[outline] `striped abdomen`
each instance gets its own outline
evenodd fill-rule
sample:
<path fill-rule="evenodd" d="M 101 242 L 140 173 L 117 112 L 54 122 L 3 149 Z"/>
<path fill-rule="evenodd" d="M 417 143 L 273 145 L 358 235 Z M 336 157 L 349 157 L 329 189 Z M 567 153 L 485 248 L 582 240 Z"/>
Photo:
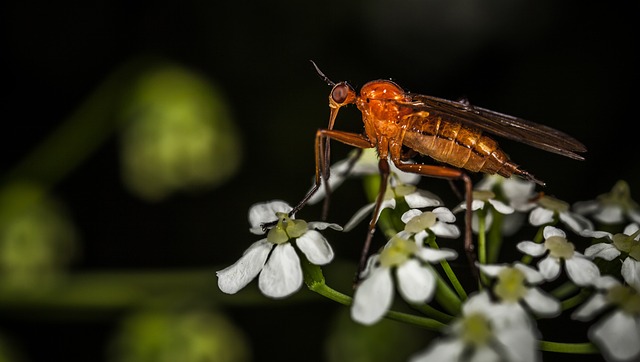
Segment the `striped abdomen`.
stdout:
<path fill-rule="evenodd" d="M 428 112 L 419 112 L 405 117 L 407 129 L 403 140 L 403 144 L 424 155 L 430 156 L 436 160 L 445 163 L 474 172 L 483 172 L 489 174 L 498 174 L 505 177 L 515 174 L 535 182 L 540 182 L 531 175 L 519 169 L 517 165 L 511 162 L 508 157 L 499 147 L 496 141 L 485 135 L 480 130 L 463 125 L 458 122 L 445 121 L 439 117 L 429 116 Z"/>

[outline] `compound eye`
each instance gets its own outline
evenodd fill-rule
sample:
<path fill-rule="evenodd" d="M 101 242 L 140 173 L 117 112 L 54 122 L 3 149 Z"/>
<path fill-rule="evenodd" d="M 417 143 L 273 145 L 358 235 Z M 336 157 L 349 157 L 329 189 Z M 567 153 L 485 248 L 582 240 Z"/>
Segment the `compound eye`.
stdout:
<path fill-rule="evenodd" d="M 341 104 L 345 102 L 348 96 L 349 92 L 349 86 L 345 83 L 338 83 L 333 89 L 331 93 L 332 100 L 336 102 L 336 103 Z"/>

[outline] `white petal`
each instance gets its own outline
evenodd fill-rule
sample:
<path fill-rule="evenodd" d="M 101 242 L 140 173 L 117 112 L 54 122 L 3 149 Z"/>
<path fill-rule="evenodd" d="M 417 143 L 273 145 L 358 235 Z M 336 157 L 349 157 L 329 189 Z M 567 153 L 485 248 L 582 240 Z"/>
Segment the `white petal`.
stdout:
<path fill-rule="evenodd" d="M 581 286 L 593 285 L 593 283 L 596 279 L 600 277 L 600 272 L 597 266 L 592 262 L 586 258 L 574 256 L 574 257 L 565 260 L 565 266 L 569 277 L 576 285 Z"/>
<path fill-rule="evenodd" d="M 562 238 L 566 238 L 566 233 L 562 230 L 553 226 L 546 226 L 543 230 L 543 235 L 545 240 L 553 236 L 557 236 Z"/>
<path fill-rule="evenodd" d="M 500 201 L 493 199 L 491 199 L 487 201 L 493 206 L 496 211 L 502 214 L 510 214 L 514 212 L 515 210 L 511 207 L 507 205 Z"/>
<path fill-rule="evenodd" d="M 372 212 L 375 207 L 375 203 L 371 203 L 366 205 L 357 211 L 354 215 L 345 225 L 343 231 L 347 232 L 353 229 L 357 224 L 363 220 Z"/>
<path fill-rule="evenodd" d="M 608 232 L 604 231 L 584 230 L 579 233 L 580 236 L 593 238 L 597 239 L 601 238 L 606 237 L 610 239 L 612 238 L 612 234 Z"/>
<path fill-rule="evenodd" d="M 576 202 L 573 206 L 573 210 L 578 213 L 583 214 L 590 214 L 596 211 L 600 208 L 600 204 L 598 201 L 594 200 L 590 200 L 588 201 L 582 201 Z"/>
<path fill-rule="evenodd" d="M 339 231 L 341 231 L 344 229 L 339 225 L 334 223 L 320 222 L 308 222 L 307 224 L 309 229 L 324 230 L 328 228 Z"/>
<path fill-rule="evenodd" d="M 447 249 L 436 249 L 424 247 L 418 251 L 417 256 L 424 261 L 431 263 L 435 263 L 447 259 L 453 259 L 457 258 L 457 253 L 455 250 Z"/>
<path fill-rule="evenodd" d="M 266 203 L 257 203 L 251 206 L 249 213 L 249 220 L 251 227 L 251 231 L 255 234 L 261 224 L 277 221 L 276 211 L 277 212 L 289 213 L 292 209 L 286 202 L 279 200 L 274 200 Z M 261 232 L 258 234 L 262 234 L 265 232 Z"/>
<path fill-rule="evenodd" d="M 519 270 L 525 275 L 525 278 L 529 284 L 537 284 L 543 281 L 545 279 L 544 278 L 540 272 L 529 266 L 519 262 L 515 262 L 517 263 L 514 263 L 514 267 Z"/>
<path fill-rule="evenodd" d="M 474 362 L 494 362 L 492 361 L 498 362 L 502 361 L 501 356 L 492 348 L 487 344 L 476 347 L 473 352 L 469 357 L 467 361 L 466 359 L 463 361 Z"/>
<path fill-rule="evenodd" d="M 524 242 L 519 242 L 517 245 L 517 249 L 526 254 L 536 257 L 543 255 L 547 250 L 543 243 L 541 244 L 535 243 L 531 241 L 522 241 Z"/>
<path fill-rule="evenodd" d="M 328 183 L 330 190 L 334 190 L 338 188 L 344 181 L 348 176 L 347 171 L 349 171 L 350 161 L 351 161 L 348 157 L 347 159 L 339 161 L 330 168 L 330 176 L 328 180 Z M 315 204 L 321 200 L 326 196 L 326 187 L 322 184 L 312 197 L 308 199 L 308 204 L 312 205 Z"/>
<path fill-rule="evenodd" d="M 456 225 L 452 224 L 448 224 L 441 222 L 436 222 L 430 229 L 435 235 L 440 237 L 447 238 L 458 238 L 460 235 L 460 231 Z"/>
<path fill-rule="evenodd" d="M 430 269 L 422 267 L 418 261 L 412 258 L 397 268 L 396 274 L 398 282 L 398 287 L 400 293 L 406 301 L 413 303 L 427 302 L 432 296 L 435 289 L 435 278 L 432 271 Z"/>
<path fill-rule="evenodd" d="M 636 231 L 640 229 L 640 227 L 639 225 L 635 223 L 628 224 L 625 228 L 623 232 L 625 235 L 629 235 L 629 236 L 636 232 Z M 639 240 L 640 239 L 640 235 L 636 237 L 635 240 Z"/>
<path fill-rule="evenodd" d="M 454 214 L 448 208 L 444 207 L 439 207 L 432 210 L 432 212 L 437 215 L 438 220 L 439 220 L 446 223 L 452 223 L 456 221 L 456 218 Z"/>
<path fill-rule="evenodd" d="M 637 360 L 640 350 L 640 320 L 632 317 L 620 311 L 616 311 L 610 316 L 606 317 L 590 329 L 589 334 L 594 343 L 604 350 L 606 356 L 610 356 L 617 360 Z"/>
<path fill-rule="evenodd" d="M 571 318 L 582 321 L 588 321 L 594 318 L 596 314 L 601 311 L 610 304 L 605 295 L 599 293 L 594 294 L 594 295 L 581 305 L 572 313 Z"/>
<path fill-rule="evenodd" d="M 576 213 L 563 212 L 559 214 L 559 219 L 572 230 L 578 234 L 581 234 L 588 230 L 593 230 L 593 224 L 586 218 Z"/>
<path fill-rule="evenodd" d="M 358 287 L 355 292 L 351 309 L 351 316 L 353 320 L 366 325 L 370 325 L 375 323 L 381 319 L 390 307 L 393 299 L 394 289 L 390 269 L 388 268 L 374 268 L 366 279 L 364 279 Z"/>
<path fill-rule="evenodd" d="M 402 222 L 406 224 L 407 223 L 413 218 L 422 214 L 422 211 L 417 209 L 411 209 L 407 211 L 401 216 L 401 218 Z"/>
<path fill-rule="evenodd" d="M 547 257 L 543 259 L 538 263 L 538 269 L 547 281 L 553 280 L 557 278 L 560 272 L 560 264 L 559 260 L 551 257 Z"/>
<path fill-rule="evenodd" d="M 632 210 L 628 210 L 627 215 L 632 221 L 636 223 L 640 223 L 640 210 L 636 209 L 630 209 Z"/>
<path fill-rule="evenodd" d="M 601 208 L 597 210 L 593 215 L 594 219 L 601 223 L 608 224 L 616 224 L 620 223 L 624 221 L 624 216 L 621 208 L 618 206 L 601 205 Z"/>
<path fill-rule="evenodd" d="M 435 361 L 442 362 L 456 362 L 460 361 L 462 352 L 463 352 L 465 345 L 460 339 L 447 339 L 445 340 L 441 339 L 432 342 L 429 348 L 422 352 L 411 357 L 409 361 L 412 362 L 431 362 Z"/>
<path fill-rule="evenodd" d="M 553 221 L 553 211 L 545 209 L 541 207 L 536 207 L 529 215 L 529 223 L 534 226 L 538 226 L 549 223 Z"/>
<path fill-rule="evenodd" d="M 595 244 L 588 247 L 585 251 L 585 255 L 588 257 L 598 257 L 610 261 L 614 259 L 620 255 L 620 251 L 612 244 L 603 242 L 601 243 Z"/>
<path fill-rule="evenodd" d="M 322 234 L 314 230 L 309 230 L 296 240 L 296 244 L 305 255 L 310 263 L 317 265 L 324 265 L 330 262 L 334 258 L 334 253 L 330 245 Z"/>
<path fill-rule="evenodd" d="M 549 295 L 543 292 L 537 288 L 530 288 L 524 298 L 524 300 L 537 316 L 544 317 L 553 317 L 558 315 L 561 311 L 561 303 Z"/>
<path fill-rule="evenodd" d="M 500 349 L 506 351 L 506 356 L 502 356 L 502 360 L 522 362 L 533 362 L 541 360 L 540 359 L 538 348 L 538 343 L 535 332 L 530 325 L 524 325 L 515 326 L 497 331 L 496 339 L 500 342 L 502 348 Z"/>
<path fill-rule="evenodd" d="M 302 285 L 302 280 L 303 276 L 299 259 L 293 247 L 290 243 L 285 243 L 276 246 L 273 250 L 270 257 L 259 276 L 259 287 L 264 295 L 275 298 L 280 298 L 288 296 L 298 290 Z"/>
<path fill-rule="evenodd" d="M 427 207 L 438 206 L 442 204 L 441 200 L 434 194 L 427 191 L 418 189 L 416 192 L 411 193 L 404 196 L 405 200 L 410 208 L 423 208 Z"/>
<path fill-rule="evenodd" d="M 499 273 L 503 270 L 509 266 L 505 264 L 497 265 L 499 264 L 481 264 L 476 262 L 476 266 L 479 268 L 482 273 L 488 276 L 493 278 L 497 277 Z"/>
<path fill-rule="evenodd" d="M 621 273 L 626 283 L 633 286 L 637 291 L 640 291 L 640 261 L 636 261 L 631 257 L 627 257 L 622 264 Z"/>
<path fill-rule="evenodd" d="M 253 280 L 262 269 L 269 254 L 274 245 L 266 240 L 266 238 L 254 243 L 246 250 L 241 258 L 234 264 L 222 270 L 216 272 L 218 279 L 218 286 L 221 291 L 228 294 L 234 294 L 247 285 L 252 280 Z"/>

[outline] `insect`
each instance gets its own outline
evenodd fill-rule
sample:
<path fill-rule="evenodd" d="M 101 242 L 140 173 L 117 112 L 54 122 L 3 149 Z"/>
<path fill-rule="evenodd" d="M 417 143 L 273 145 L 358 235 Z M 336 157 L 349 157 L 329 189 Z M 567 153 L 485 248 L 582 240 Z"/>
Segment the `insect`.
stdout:
<path fill-rule="evenodd" d="M 316 71 L 323 80 L 333 87 L 329 95 L 330 116 L 328 128 L 318 130 L 315 139 L 315 185 L 291 213 L 297 212 L 329 177 L 329 160 L 330 140 L 335 140 L 361 149 L 376 148 L 378 153 L 381 184 L 359 264 L 359 273 L 364 268 L 387 183 L 390 161 L 400 170 L 424 176 L 463 181 L 465 186 L 465 250 L 472 265 L 475 259 L 471 231 L 472 182 L 466 171 L 500 175 L 506 177 L 517 176 L 544 186 L 542 181 L 512 162 L 490 135 L 499 136 L 578 160 L 585 159 L 577 153 L 586 152 L 586 147 L 574 138 L 558 130 L 522 119 L 475 106 L 466 101 L 453 101 L 430 96 L 406 92 L 394 82 L 387 80 L 375 80 L 367 83 L 361 87 L 359 94 L 346 82 L 334 83 L 320 71 L 316 64 L 312 61 Z M 333 129 L 339 109 L 350 104 L 355 104 L 362 114 L 364 134 L 353 133 Z M 426 155 L 447 166 L 405 162 L 415 154 Z"/>

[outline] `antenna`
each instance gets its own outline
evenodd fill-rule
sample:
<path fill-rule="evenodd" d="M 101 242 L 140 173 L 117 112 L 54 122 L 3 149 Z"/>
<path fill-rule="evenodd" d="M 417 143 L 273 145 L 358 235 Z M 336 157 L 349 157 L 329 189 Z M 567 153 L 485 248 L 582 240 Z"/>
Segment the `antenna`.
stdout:
<path fill-rule="evenodd" d="M 310 60 L 320 78 L 328 84 L 332 86 L 335 86 L 335 83 L 328 78 L 319 68 L 313 60 Z"/>

